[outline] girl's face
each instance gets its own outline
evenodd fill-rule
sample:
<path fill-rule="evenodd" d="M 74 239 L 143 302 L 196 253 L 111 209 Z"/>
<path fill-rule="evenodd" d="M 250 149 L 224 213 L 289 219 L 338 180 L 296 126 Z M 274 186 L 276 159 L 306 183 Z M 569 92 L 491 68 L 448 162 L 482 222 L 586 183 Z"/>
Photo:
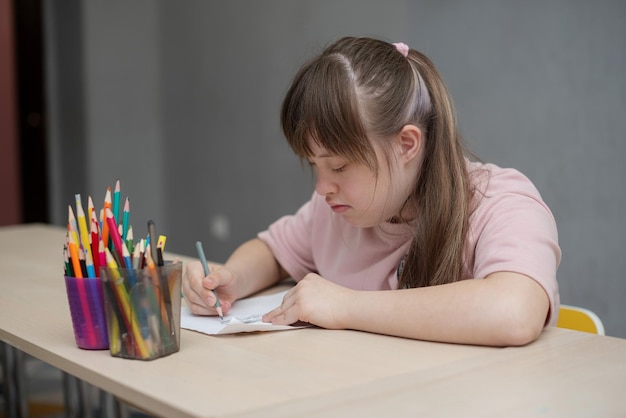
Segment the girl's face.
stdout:
<path fill-rule="evenodd" d="M 350 161 L 343 157 L 331 154 L 325 149 L 313 141 L 310 141 L 310 148 L 314 155 L 308 159 L 316 174 L 316 192 L 326 198 L 326 202 L 330 207 L 332 211 L 340 215 L 350 224 L 361 227 L 372 227 L 388 220 L 399 213 L 409 194 L 410 188 L 413 183 L 414 179 L 404 178 L 409 176 L 393 175 L 402 171 L 389 166 L 386 159 L 382 156 L 382 152 L 377 151 L 377 156 L 379 171 L 378 176 L 364 164 Z M 392 183 L 391 175 L 395 178 Z"/>

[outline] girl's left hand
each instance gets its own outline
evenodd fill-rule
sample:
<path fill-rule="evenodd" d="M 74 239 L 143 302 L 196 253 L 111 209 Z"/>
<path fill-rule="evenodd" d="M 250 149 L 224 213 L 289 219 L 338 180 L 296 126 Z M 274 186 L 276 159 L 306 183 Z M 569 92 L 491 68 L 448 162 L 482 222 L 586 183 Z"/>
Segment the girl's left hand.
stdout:
<path fill-rule="evenodd" d="M 309 273 L 290 290 L 286 294 L 281 305 L 263 316 L 263 322 L 270 322 L 275 325 L 289 325 L 299 321 L 306 322 L 326 329 L 344 329 L 346 306 L 349 301 L 352 290 L 336 284 L 314 273 Z"/>

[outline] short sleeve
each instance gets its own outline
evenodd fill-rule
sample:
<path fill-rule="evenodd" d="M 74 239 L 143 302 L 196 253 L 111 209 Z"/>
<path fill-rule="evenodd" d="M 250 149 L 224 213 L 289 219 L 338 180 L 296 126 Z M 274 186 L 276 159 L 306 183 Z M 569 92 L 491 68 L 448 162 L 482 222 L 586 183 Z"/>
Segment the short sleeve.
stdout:
<path fill-rule="evenodd" d="M 551 212 L 530 180 L 516 170 L 491 167 L 491 172 L 487 188 L 470 221 L 470 236 L 474 244 L 473 277 L 482 278 L 499 271 L 508 271 L 523 274 L 533 279 L 543 287 L 550 301 L 551 310 L 545 324 L 553 324 L 556 320 L 559 304 L 559 295 L 556 275 L 561 256 L 561 252 L 558 243 L 558 233 L 555 220 Z"/>

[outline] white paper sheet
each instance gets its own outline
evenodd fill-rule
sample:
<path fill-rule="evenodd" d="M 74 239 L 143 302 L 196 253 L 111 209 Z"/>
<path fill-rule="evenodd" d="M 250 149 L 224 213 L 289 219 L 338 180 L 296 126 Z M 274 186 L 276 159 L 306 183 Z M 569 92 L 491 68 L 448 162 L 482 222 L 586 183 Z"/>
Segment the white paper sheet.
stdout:
<path fill-rule="evenodd" d="M 190 310 L 185 304 L 181 308 L 181 328 L 192 330 L 212 335 L 221 334 L 227 334 L 260 331 L 271 331 L 295 329 L 301 327 L 295 326 L 290 326 L 274 325 L 267 323 L 261 321 L 261 316 L 266 313 L 277 307 L 281 304 L 286 291 L 270 295 L 254 297 L 236 301 L 229 312 L 224 318 L 224 322 L 217 316 L 201 316 L 193 315 Z"/>

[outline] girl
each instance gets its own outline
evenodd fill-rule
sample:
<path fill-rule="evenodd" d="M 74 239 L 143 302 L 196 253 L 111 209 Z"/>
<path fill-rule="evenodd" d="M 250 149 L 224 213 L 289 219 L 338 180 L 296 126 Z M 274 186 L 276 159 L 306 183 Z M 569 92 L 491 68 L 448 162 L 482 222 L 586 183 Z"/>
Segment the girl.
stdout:
<path fill-rule="evenodd" d="M 294 215 L 284 217 L 236 250 L 223 266 L 216 266 L 206 278 L 199 262 L 188 264 L 183 283 L 184 294 L 194 314 L 215 315 L 214 288 L 226 313 L 234 301 L 291 276 L 298 283 L 287 293 L 281 305 L 262 317 L 267 323 L 286 324 L 302 321 L 330 329 L 352 329 L 425 340 L 498 346 L 523 345 L 537 339 L 544 326 L 555 323 L 559 300 L 556 272 L 560 259 L 555 220 L 532 183 L 518 171 L 472 161 L 464 153 L 451 100 L 435 67 L 427 57 L 405 45 L 364 38 L 341 38 L 300 69 L 284 100 L 281 115 L 282 130 L 295 153 L 310 164 L 317 178 L 313 197 Z"/>

